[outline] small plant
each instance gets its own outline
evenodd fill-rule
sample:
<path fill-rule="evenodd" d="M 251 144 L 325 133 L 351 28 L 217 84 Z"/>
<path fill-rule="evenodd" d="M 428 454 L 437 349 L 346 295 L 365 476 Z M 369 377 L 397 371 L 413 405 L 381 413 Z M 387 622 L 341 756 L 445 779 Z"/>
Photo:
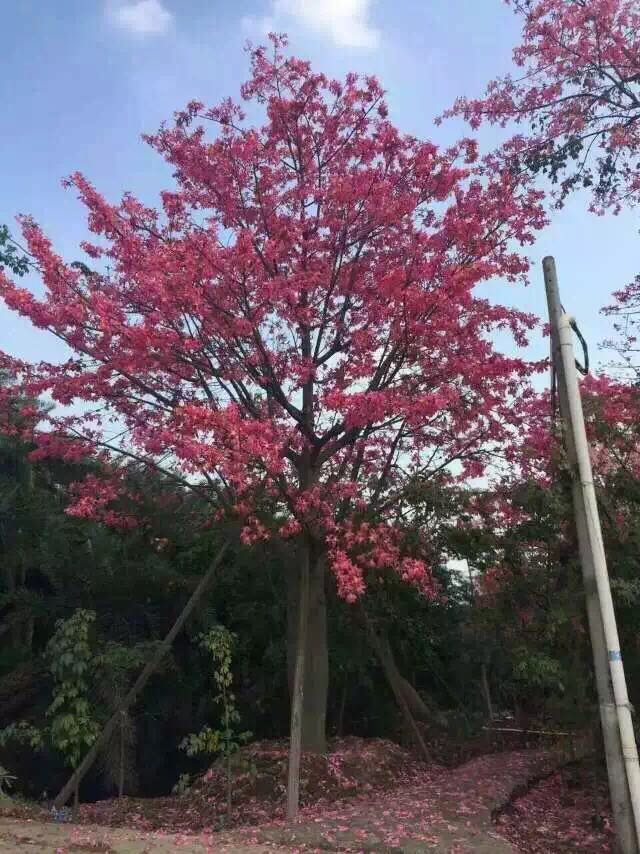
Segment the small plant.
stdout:
<path fill-rule="evenodd" d="M 221 754 L 225 763 L 227 786 L 227 816 L 230 816 L 232 803 L 232 771 L 231 764 L 233 755 L 251 738 L 251 732 L 238 732 L 240 717 L 235 704 L 235 695 L 232 690 L 233 679 L 232 670 L 232 652 L 235 639 L 234 635 L 222 626 L 217 625 L 199 637 L 200 646 L 210 654 L 214 662 L 214 677 L 217 688 L 217 693 L 214 699 L 221 709 L 221 726 L 218 730 L 206 725 L 198 734 L 191 734 L 184 739 L 180 746 L 190 756 L 201 754 Z"/>
<path fill-rule="evenodd" d="M 0 731 L 0 748 L 11 742 L 18 744 L 25 745 L 34 750 L 40 750 L 44 743 L 42 733 L 38 728 L 26 721 L 20 721 L 11 723 Z M 10 797 L 9 792 L 17 778 L 0 764 L 0 800 Z"/>
<path fill-rule="evenodd" d="M 12 741 L 38 751 L 47 743 L 61 754 L 72 768 L 76 767 L 99 732 L 99 725 L 93 718 L 89 700 L 89 679 L 92 667 L 93 657 L 89 642 L 90 625 L 95 619 L 95 612 L 78 609 L 68 620 L 57 620 L 56 629 L 47 646 L 46 654 L 54 681 L 52 702 L 45 713 L 49 724 L 41 729 L 26 721 L 13 722 L 0 731 L 0 746 Z M 75 796 L 75 806 L 78 802 L 78 791 L 76 787 Z"/>
<path fill-rule="evenodd" d="M 90 626 L 95 619 L 95 612 L 79 609 L 68 619 L 56 621 L 56 630 L 47 647 L 47 656 L 55 682 L 52 701 L 46 713 L 51 722 L 49 728 L 49 741 L 61 753 L 72 768 L 77 767 L 87 749 L 95 740 L 99 731 L 99 726 L 92 716 L 89 700 L 89 679 L 93 657 L 89 641 Z M 78 804 L 78 790 L 76 786 L 74 805 Z"/>
<path fill-rule="evenodd" d="M 94 670 L 97 675 L 97 693 L 100 703 L 111 713 L 119 710 L 118 723 L 106 745 L 102 749 L 102 766 L 105 783 L 110 787 L 116 788 L 119 798 L 123 797 L 126 784 L 129 791 L 135 787 L 137 778 L 136 759 L 136 723 L 128 709 L 122 708 L 123 700 L 131 681 L 131 673 L 140 669 L 148 659 L 149 645 L 143 642 L 131 647 L 108 641 L 93 659 Z"/>
<path fill-rule="evenodd" d="M 185 794 L 190 790 L 192 781 L 191 775 L 187 773 L 182 773 L 171 791 L 176 795 L 181 796 Z"/>
<path fill-rule="evenodd" d="M 0 766 L 0 798 L 6 798 L 10 796 L 8 790 L 12 788 L 17 778 L 1 765 Z"/>

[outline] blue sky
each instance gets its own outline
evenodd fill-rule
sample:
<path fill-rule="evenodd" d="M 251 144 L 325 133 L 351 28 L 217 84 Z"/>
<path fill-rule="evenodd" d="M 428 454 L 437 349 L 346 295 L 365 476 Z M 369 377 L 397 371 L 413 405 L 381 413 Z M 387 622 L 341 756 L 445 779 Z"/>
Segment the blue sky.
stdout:
<path fill-rule="evenodd" d="M 469 130 L 454 122 L 437 129 L 432 120 L 460 94 L 479 94 L 489 78 L 510 69 L 510 52 L 518 34 L 517 19 L 500 0 L 177 0 L 0 0 L 3 28 L 0 128 L 0 222 L 11 224 L 19 212 L 33 214 L 65 257 L 78 258 L 77 244 L 86 234 L 82 208 L 70 192 L 62 189 L 60 179 L 79 168 L 108 198 L 117 199 L 125 189 L 152 203 L 160 189 L 171 182 L 168 167 L 139 139 L 194 97 L 210 104 L 236 92 L 248 72 L 242 47 L 248 38 L 259 41 L 269 28 L 289 33 L 292 50 L 329 74 L 342 75 L 350 70 L 376 74 L 388 91 L 392 119 L 404 131 L 444 143 Z M 564 306 L 576 315 L 597 359 L 596 344 L 609 333 L 609 322 L 598 314 L 612 292 L 638 273 L 637 215 L 597 217 L 587 214 L 585 200 L 576 196 L 539 238 L 529 254 L 534 264 L 529 288 L 494 287 L 492 296 L 544 316 L 545 308 L 540 262 L 546 253 L 557 256 Z M 0 348 L 27 359 L 57 358 L 62 347 L 45 333 L 37 332 L 2 308 L 0 312 Z M 547 344 L 539 340 L 533 348 L 534 355 L 546 355 Z M 489 147 L 494 135 L 483 131 L 481 141 Z"/>

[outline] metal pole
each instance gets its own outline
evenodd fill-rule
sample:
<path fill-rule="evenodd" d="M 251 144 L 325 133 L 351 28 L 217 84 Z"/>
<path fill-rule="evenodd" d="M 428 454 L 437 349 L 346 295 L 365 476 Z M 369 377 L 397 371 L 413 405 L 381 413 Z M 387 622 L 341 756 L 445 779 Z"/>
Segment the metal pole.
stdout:
<path fill-rule="evenodd" d="M 551 328 L 552 363 L 556 370 L 559 401 L 564 430 L 563 437 L 572 476 L 572 493 L 585 593 L 586 606 L 592 651 L 611 802 L 618 847 L 622 854 L 637 854 L 639 847 L 636 826 L 640 826 L 634 818 L 618 721 L 615 697 L 609 666 L 604 628 L 598 595 L 594 557 L 589 538 L 589 526 L 584 501 L 573 432 L 570 426 L 572 422 L 563 360 L 561 354 L 559 335 L 563 311 L 561 305 L 554 259 L 548 256 L 543 262 L 543 268 Z M 571 369 L 576 389 L 575 360 L 571 354 Z"/>

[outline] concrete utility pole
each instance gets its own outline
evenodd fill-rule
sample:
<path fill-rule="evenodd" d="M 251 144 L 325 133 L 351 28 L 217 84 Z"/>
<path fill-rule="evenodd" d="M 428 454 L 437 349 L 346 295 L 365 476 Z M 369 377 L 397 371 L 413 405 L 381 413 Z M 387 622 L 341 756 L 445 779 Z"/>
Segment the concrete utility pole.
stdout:
<path fill-rule="evenodd" d="M 570 319 L 561 306 L 554 258 L 548 256 L 542 261 L 551 329 L 552 364 L 555 369 L 565 448 L 571 472 L 573 501 L 583 578 L 609 785 L 617 844 L 621 854 L 637 854 L 640 849 L 640 768 L 634 734 L 601 531 L 577 375 Z"/>

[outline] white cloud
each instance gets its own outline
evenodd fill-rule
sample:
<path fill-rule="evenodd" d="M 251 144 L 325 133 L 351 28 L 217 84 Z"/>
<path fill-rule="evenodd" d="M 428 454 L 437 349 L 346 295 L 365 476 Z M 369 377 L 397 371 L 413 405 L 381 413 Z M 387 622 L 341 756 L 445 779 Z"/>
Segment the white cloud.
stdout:
<path fill-rule="evenodd" d="M 135 35 L 153 35 L 166 33 L 173 23 L 173 15 L 162 4 L 161 0 L 133 0 L 133 2 L 119 2 L 115 4 L 111 3 L 108 8 L 108 14 L 115 25 Z"/>
<path fill-rule="evenodd" d="M 263 18 L 246 17 L 242 19 L 242 26 L 245 31 L 264 35 L 265 27 L 287 30 L 287 21 L 293 21 L 330 40 L 339 47 L 363 48 L 372 49 L 378 47 L 380 40 L 380 31 L 372 26 L 369 19 L 371 0 L 271 0 L 270 14 Z"/>

